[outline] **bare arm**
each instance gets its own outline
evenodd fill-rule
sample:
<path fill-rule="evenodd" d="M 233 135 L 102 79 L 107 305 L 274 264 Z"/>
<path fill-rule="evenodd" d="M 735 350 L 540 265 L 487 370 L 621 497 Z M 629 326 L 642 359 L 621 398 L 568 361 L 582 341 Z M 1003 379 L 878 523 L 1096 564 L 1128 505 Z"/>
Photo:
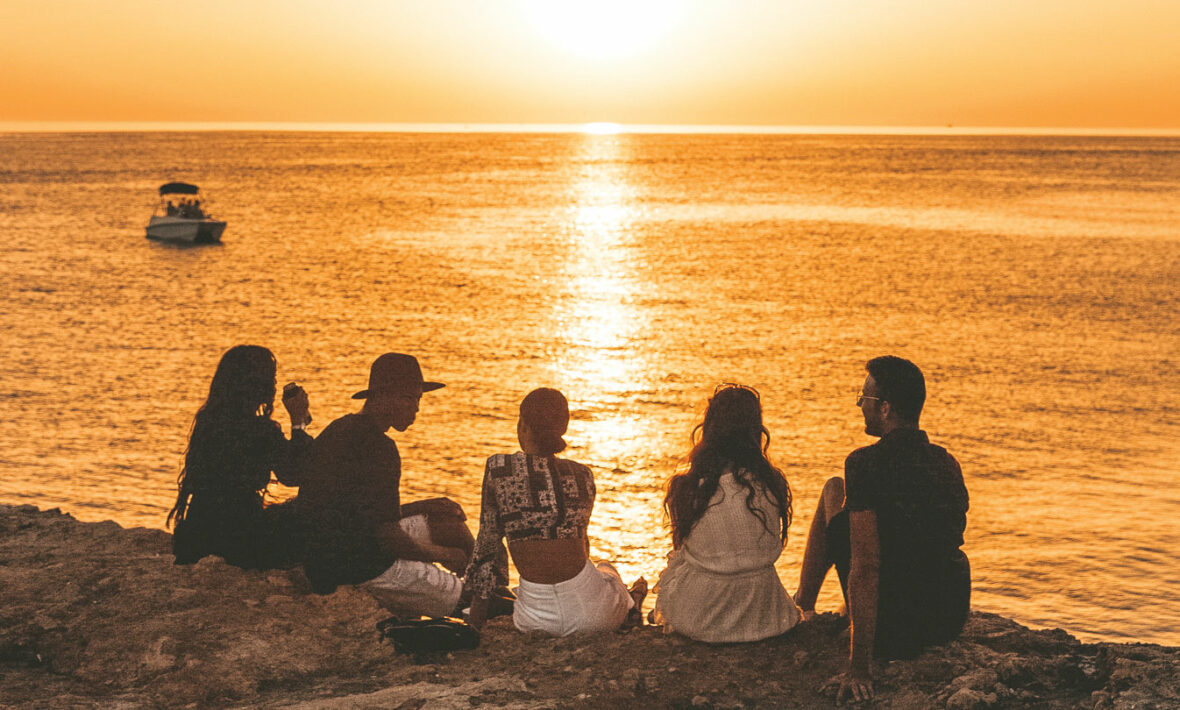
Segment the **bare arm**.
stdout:
<path fill-rule="evenodd" d="M 473 592 L 471 609 L 468 619 L 469 623 L 477 629 L 481 629 L 486 619 L 496 577 L 501 575 L 507 580 L 507 551 L 504 544 L 504 532 L 499 515 L 499 504 L 490 476 L 494 457 L 487 462 L 482 483 L 480 525 L 465 580 Z"/>
<path fill-rule="evenodd" d="M 849 687 L 840 689 L 838 701 L 847 689 L 856 700 L 861 700 L 863 693 L 867 692 L 867 698 L 872 698 L 871 663 L 876 631 L 879 575 L 880 569 L 880 550 L 876 514 L 872 511 L 850 511 L 850 532 L 851 554 L 848 589 L 851 626 L 851 638 L 849 662 L 846 678 Z"/>
<path fill-rule="evenodd" d="M 467 554 L 461 549 L 414 541 L 401 527 L 397 521 L 383 524 L 379 530 L 381 548 L 402 559 L 430 562 L 437 562 L 457 574 L 462 574 L 467 560 Z"/>
<path fill-rule="evenodd" d="M 443 517 L 456 517 L 460 520 L 466 520 L 466 516 L 461 506 L 449 498 L 439 497 L 402 504 L 401 509 L 402 518 L 417 515 L 433 515 Z"/>

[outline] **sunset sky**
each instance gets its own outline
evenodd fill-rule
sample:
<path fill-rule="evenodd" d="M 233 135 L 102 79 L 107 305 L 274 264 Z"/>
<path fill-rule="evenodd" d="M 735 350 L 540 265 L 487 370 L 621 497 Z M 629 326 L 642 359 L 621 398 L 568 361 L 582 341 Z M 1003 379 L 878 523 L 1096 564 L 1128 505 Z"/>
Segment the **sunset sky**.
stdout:
<path fill-rule="evenodd" d="M 888 126 L 982 126 L 1180 129 L 1180 2 L 1169 0 L 841 0 L 798 2 L 791 0 L 436 0 L 206 0 L 190 3 L 135 0 L 5 0 L 0 3 L 0 122 L 72 121 L 456 123 L 576 123 Z"/>

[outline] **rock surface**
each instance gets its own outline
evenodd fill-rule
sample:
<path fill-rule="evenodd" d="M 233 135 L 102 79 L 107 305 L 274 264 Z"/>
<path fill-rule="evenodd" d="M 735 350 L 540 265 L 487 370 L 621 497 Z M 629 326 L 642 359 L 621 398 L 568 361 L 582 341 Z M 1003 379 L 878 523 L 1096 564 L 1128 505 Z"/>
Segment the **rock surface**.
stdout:
<path fill-rule="evenodd" d="M 311 594 L 301 571 L 245 572 L 212 557 L 186 568 L 172 565 L 169 535 L 159 530 L 121 528 L 113 523 L 81 523 L 58 511 L 0 505 L 0 706 L 40 708 L 90 707 L 457 708 L 487 707 L 811 708 L 835 705 L 818 687 L 842 669 L 847 641 L 841 639 L 842 619 L 828 613 L 777 638 L 745 645 L 707 646 L 648 627 L 592 637 L 548 639 L 517 633 L 506 618 L 489 623 L 480 648 L 431 659 L 412 659 L 379 642 L 374 624 L 387 616 L 367 595 L 345 588 L 328 597 Z M 900 709 L 1084 708 L 1119 709 L 1180 708 L 1180 649 L 1140 644 L 1083 644 L 1061 630 L 1031 630 L 997 615 L 973 613 L 961 639 L 914 659 L 877 666 L 875 707 Z"/>

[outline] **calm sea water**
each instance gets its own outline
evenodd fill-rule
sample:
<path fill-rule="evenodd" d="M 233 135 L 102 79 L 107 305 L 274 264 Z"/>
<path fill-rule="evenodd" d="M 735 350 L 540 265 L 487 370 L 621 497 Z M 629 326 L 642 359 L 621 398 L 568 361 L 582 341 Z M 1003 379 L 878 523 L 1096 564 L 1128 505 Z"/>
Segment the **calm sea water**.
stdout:
<path fill-rule="evenodd" d="M 972 497 L 966 548 L 975 569 L 974 605 L 1037 626 L 1061 626 L 1087 639 L 1131 639 L 1180 645 L 1180 305 L 1180 139 L 1157 138 L 259 133 L 0 134 L 0 266 L 5 302 L 0 319 L 0 501 L 62 508 L 83 519 L 162 528 L 190 425 L 221 352 L 237 343 L 266 344 L 279 358 L 279 381 L 298 380 L 309 390 L 317 428 L 356 407 L 348 395 L 364 387 L 369 361 L 388 349 L 417 353 L 427 374 L 449 386 L 425 397 L 417 424 L 398 438 L 405 459 L 404 496 L 450 495 L 477 513 L 482 462 L 491 453 L 515 450 L 515 405 L 533 386 L 561 387 L 574 407 L 569 456 L 593 465 L 601 492 L 591 530 L 596 555 L 616 559 L 625 576 L 657 576 L 670 545 L 659 507 L 664 481 L 680 464 L 708 394 L 719 380 L 747 383 L 761 389 L 774 455 L 794 489 L 796 518 L 779 572 L 793 591 L 807 531 L 824 479 L 841 473 L 846 452 L 868 443 L 854 402 L 867 358 L 889 352 L 909 357 L 925 368 L 930 394 L 922 424 L 960 459 Z M 221 247 L 180 248 L 148 242 L 143 232 L 159 184 L 176 178 L 201 183 L 229 225 Z M 820 608 L 838 605 L 831 581 Z"/>

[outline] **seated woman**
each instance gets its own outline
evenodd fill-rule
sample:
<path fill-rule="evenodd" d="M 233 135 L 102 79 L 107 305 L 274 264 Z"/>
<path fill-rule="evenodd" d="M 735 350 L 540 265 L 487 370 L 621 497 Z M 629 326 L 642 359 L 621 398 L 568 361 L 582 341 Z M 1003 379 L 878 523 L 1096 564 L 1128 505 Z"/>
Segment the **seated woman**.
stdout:
<path fill-rule="evenodd" d="M 289 505 L 264 506 L 264 494 L 274 472 L 281 484 L 298 486 L 301 466 L 313 440 L 303 429 L 310 419 L 306 392 L 294 385 L 282 399 L 290 417 L 292 434 L 288 441 L 279 424 L 271 419 L 276 388 L 276 359 L 267 348 L 245 344 L 230 349 L 222 357 L 211 382 L 208 397 L 195 416 L 183 468 L 178 478 L 178 497 L 166 521 L 174 526 L 173 547 L 176 564 L 191 564 L 208 555 L 219 555 L 232 565 L 252 569 L 285 568 L 300 564 L 301 549 Z"/>
<path fill-rule="evenodd" d="M 523 632 L 539 631 L 554 636 L 618 629 L 630 616 L 633 623 L 646 592 L 646 581 L 640 578 L 629 592 L 612 564 L 590 562 L 587 529 L 596 496 L 593 474 L 587 466 L 554 456 L 567 446 L 562 436 L 568 428 L 569 414 L 567 399 L 557 390 L 544 388 L 531 391 L 521 403 L 517 431 L 522 451 L 510 455 L 498 454 L 488 458 L 483 481 L 480 526 L 465 581 L 473 596 L 469 622 L 481 629 L 497 586 L 507 579 L 508 557 L 503 540 L 521 577 L 513 612 L 514 625 Z"/>
<path fill-rule="evenodd" d="M 781 634 L 798 623 L 801 613 L 785 591 L 773 565 L 783 550 L 792 513 L 792 495 L 786 478 L 768 459 L 769 434 L 763 425 L 759 398 L 755 389 L 725 383 L 716 389 L 701 423 L 694 430 L 688 471 L 671 478 L 663 503 L 672 527 L 673 551 L 655 589 L 657 596 L 653 619 L 666 629 L 705 642 L 749 642 Z"/>

